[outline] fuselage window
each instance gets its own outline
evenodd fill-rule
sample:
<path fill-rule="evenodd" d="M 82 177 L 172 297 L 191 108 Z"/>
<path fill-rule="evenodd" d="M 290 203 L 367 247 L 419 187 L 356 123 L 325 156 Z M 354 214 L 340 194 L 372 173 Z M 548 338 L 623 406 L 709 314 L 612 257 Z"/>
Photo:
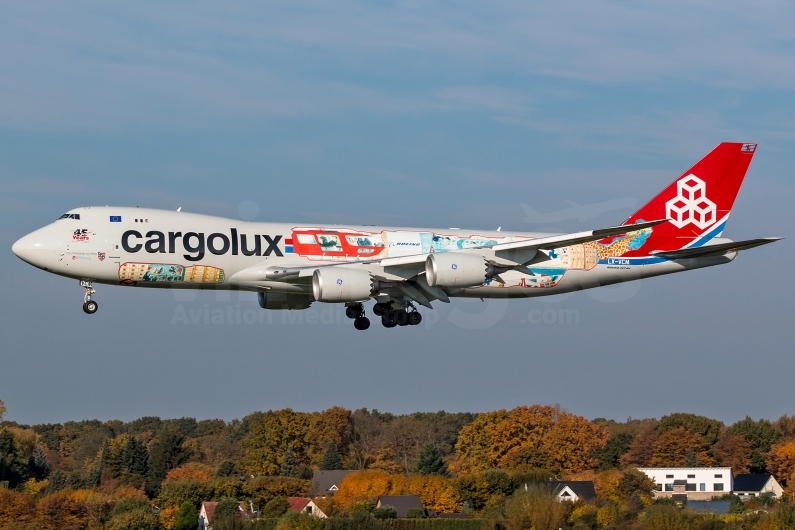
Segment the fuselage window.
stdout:
<path fill-rule="evenodd" d="M 296 238 L 299 244 L 316 244 L 316 240 L 312 234 L 298 234 L 297 233 Z"/>

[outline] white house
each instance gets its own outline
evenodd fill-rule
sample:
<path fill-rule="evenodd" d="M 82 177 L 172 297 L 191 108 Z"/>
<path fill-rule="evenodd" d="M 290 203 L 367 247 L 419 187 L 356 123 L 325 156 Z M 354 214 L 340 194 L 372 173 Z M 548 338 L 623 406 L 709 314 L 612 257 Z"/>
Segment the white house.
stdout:
<path fill-rule="evenodd" d="M 667 497 L 684 495 L 687 499 L 698 500 L 708 500 L 715 496 L 719 496 L 733 491 L 733 479 L 731 467 L 683 467 L 681 468 L 639 468 L 639 470 L 651 478 L 656 485 L 655 497 Z"/>
<path fill-rule="evenodd" d="M 733 492 L 745 499 L 767 494 L 779 499 L 783 493 L 783 488 L 771 474 L 738 474 L 734 479 L 734 487 Z"/>
<path fill-rule="evenodd" d="M 293 497 L 289 497 L 288 501 L 290 505 L 290 510 L 296 512 L 301 512 L 320 518 L 327 518 L 326 514 L 315 504 L 313 500 L 309 498 Z"/>

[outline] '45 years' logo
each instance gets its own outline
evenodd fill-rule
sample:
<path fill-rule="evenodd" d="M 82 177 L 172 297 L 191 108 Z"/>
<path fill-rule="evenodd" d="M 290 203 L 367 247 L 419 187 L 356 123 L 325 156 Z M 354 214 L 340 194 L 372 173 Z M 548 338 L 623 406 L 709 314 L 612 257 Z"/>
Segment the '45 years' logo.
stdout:
<path fill-rule="evenodd" d="M 78 241 L 89 241 L 88 230 L 86 229 L 78 229 L 73 232 L 73 240 Z"/>

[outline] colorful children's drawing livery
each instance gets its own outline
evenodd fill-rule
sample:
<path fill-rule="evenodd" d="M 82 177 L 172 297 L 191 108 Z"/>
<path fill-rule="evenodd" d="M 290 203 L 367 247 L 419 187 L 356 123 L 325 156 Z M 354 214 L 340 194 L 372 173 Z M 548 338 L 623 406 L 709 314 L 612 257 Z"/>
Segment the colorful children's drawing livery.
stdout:
<path fill-rule="evenodd" d="M 256 291 L 263 309 L 301 310 L 316 302 L 344 304 L 357 330 L 370 327 L 363 303 L 374 299 L 372 310 L 386 328 L 418 324 L 422 317 L 416 306 L 431 308 L 434 301 L 449 302 L 453 297 L 514 298 L 551 295 L 732 262 L 738 252 L 772 242 L 780 238 L 762 238 L 737 242 L 721 237 L 757 144 L 723 142 L 620 225 L 570 234 L 545 234 L 476 230 L 395 228 L 367 226 L 313 226 L 247 222 L 175 211 L 119 207 L 84 207 L 68 212 L 53 223 L 22 238 L 12 246 L 16 256 L 46 271 L 79 280 L 85 291 L 83 309 L 90 314 L 97 310 L 93 287 L 96 283 L 146 287 L 238 289 Z"/>

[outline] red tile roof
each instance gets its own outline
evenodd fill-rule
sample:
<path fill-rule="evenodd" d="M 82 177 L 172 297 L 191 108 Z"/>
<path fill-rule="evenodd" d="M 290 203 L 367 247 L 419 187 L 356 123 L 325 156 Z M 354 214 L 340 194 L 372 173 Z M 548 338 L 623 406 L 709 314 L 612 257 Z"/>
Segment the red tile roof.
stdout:
<path fill-rule="evenodd" d="M 293 497 L 288 497 L 288 501 L 290 505 L 290 509 L 293 511 L 302 511 L 312 499 L 307 498 Z"/>

